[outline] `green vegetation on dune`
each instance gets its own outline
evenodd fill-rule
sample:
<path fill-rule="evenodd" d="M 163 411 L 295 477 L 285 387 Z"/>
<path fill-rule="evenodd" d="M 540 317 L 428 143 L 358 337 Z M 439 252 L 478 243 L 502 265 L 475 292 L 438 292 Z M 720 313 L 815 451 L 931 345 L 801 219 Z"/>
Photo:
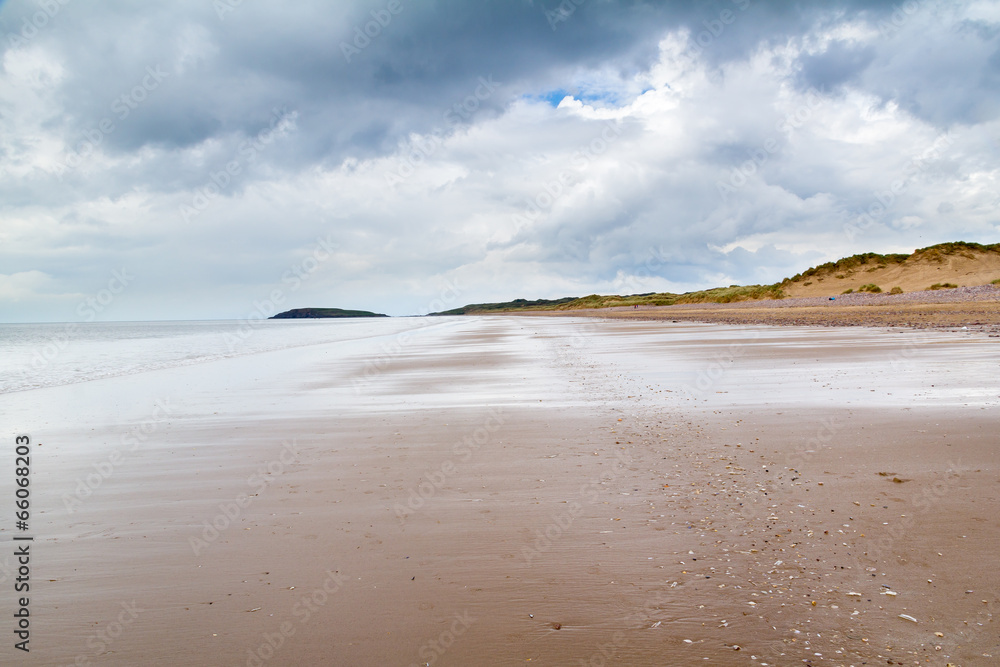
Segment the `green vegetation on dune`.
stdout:
<path fill-rule="evenodd" d="M 590 308 L 603 308 L 629 306 L 666 306 L 678 304 L 709 303 L 728 303 L 747 300 L 770 299 L 783 299 L 785 295 L 779 285 L 762 285 L 734 286 L 723 287 L 680 294 L 668 293 L 653 293 L 625 296 L 612 295 L 608 296 L 592 295 L 570 301 L 558 307 L 558 310 L 570 310 Z"/>
<path fill-rule="evenodd" d="M 517 299 L 508 302 L 471 304 L 459 308 L 428 314 L 433 316 L 462 315 L 500 311 L 523 310 L 551 310 L 560 305 L 577 299 L 573 297 L 565 297 L 559 299 L 551 300 L 541 299 L 533 300 Z"/>
<path fill-rule="evenodd" d="M 785 285 L 797 282 L 813 276 L 824 276 L 830 274 L 836 274 L 837 279 L 843 279 L 860 268 L 871 269 L 883 268 L 889 264 L 901 264 L 911 256 L 904 254 L 891 254 L 863 253 L 840 259 L 835 262 L 829 262 L 810 268 L 805 271 L 785 280 L 778 284 Z"/>
<path fill-rule="evenodd" d="M 666 293 L 648 293 L 624 296 L 618 295 L 593 295 L 577 298 L 570 297 L 556 300 L 540 300 L 529 301 L 522 299 L 499 303 L 473 304 L 450 310 L 431 314 L 436 316 L 445 315 L 462 315 L 506 312 L 596 309 L 618 307 L 647 306 L 665 306 L 688 303 L 726 303 L 757 299 L 782 299 L 785 295 L 778 285 L 754 285 L 750 286 L 733 286 L 699 291 L 682 294 Z"/>
<path fill-rule="evenodd" d="M 783 299 L 785 295 L 779 285 L 763 285 L 735 286 L 716 288 L 680 294 L 668 293 L 649 293 L 630 295 L 600 295 L 594 294 L 578 298 L 569 297 L 556 300 L 548 300 L 540 299 L 532 301 L 521 299 L 500 303 L 474 304 L 430 315 L 456 315 L 479 314 L 494 312 L 570 310 L 641 306 L 666 306 L 678 304 L 709 303 L 728 303 L 747 300 L 768 299 Z"/>
<path fill-rule="evenodd" d="M 782 299 L 786 296 L 780 284 L 767 285 L 732 286 L 723 288 L 717 288 L 684 294 L 677 297 L 675 303 L 681 304 L 688 303 L 729 303 L 749 300 Z"/>
<path fill-rule="evenodd" d="M 558 307 L 558 310 L 570 310 L 594 308 L 604 308 L 643 305 L 652 306 L 673 305 L 678 295 L 670 293 L 646 293 L 626 296 L 614 295 L 603 296 L 594 294 L 570 301 Z"/>
<path fill-rule="evenodd" d="M 944 256 L 959 254 L 971 259 L 974 258 L 970 251 L 977 251 L 983 253 L 1000 253 L 1000 243 L 990 244 L 984 245 L 976 243 L 964 242 L 959 241 L 943 243 L 916 250 L 913 254 L 913 258 L 924 257 L 929 257 L 938 261 L 942 261 Z"/>

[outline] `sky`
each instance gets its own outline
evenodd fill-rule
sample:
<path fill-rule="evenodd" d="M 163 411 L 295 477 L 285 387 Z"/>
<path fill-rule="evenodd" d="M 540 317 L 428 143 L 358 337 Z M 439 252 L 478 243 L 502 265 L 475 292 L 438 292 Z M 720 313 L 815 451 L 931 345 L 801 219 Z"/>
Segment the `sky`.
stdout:
<path fill-rule="evenodd" d="M 0 3 L 0 322 L 53 322 L 104 320 L 247 319 L 299 307 L 340 307 L 407 316 L 480 302 L 618 293 L 681 292 L 723 285 L 772 283 L 817 264 L 860 252 L 904 252 L 946 241 L 1000 241 L 1000 10 L 999 2 L 683 0 L 672 2 L 592 0 L 305 0 L 287 5 L 246 0 L 138 1 L 23 0 Z"/>

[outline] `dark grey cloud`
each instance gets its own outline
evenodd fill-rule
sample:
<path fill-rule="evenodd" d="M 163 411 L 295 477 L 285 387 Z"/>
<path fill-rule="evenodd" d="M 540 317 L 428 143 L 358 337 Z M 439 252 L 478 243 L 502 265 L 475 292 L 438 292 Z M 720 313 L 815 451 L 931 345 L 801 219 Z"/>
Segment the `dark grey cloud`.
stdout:
<path fill-rule="evenodd" d="M 802 57 L 802 85 L 807 88 L 814 88 L 824 91 L 829 91 L 855 79 L 871 64 L 875 57 L 875 49 L 871 45 L 855 46 L 839 40 L 831 43 L 823 53 Z"/>
<path fill-rule="evenodd" d="M 140 7 L 130 3 L 67 4 L 35 38 L 73 65 L 59 89 L 67 134 L 77 137 L 106 118 L 116 119 L 122 107 L 116 102 L 140 85 L 148 67 L 162 68 L 169 76 L 107 139 L 108 145 L 127 152 L 147 144 L 181 148 L 228 134 L 251 136 L 273 107 L 288 105 L 299 111 L 309 139 L 302 142 L 307 158 L 339 160 L 348 155 L 364 156 L 394 149 L 396 139 L 410 131 L 426 131 L 441 123 L 442 111 L 474 90 L 478 77 L 491 74 L 508 85 L 505 95 L 485 101 L 484 106 L 497 112 L 519 91 L 540 91 L 563 82 L 569 71 L 610 66 L 624 76 L 647 69 L 656 57 L 656 42 L 667 29 L 685 26 L 710 38 L 702 51 L 715 61 L 741 56 L 764 40 L 781 40 L 815 19 L 821 9 L 792 3 L 759 3 L 746 0 L 697 3 L 585 2 L 552 28 L 545 3 L 495 1 L 478 3 L 454 1 L 431 3 L 401 2 L 401 9 L 359 53 L 344 57 L 343 44 L 353 47 L 357 30 L 373 23 L 373 13 L 385 15 L 387 3 L 300 3 L 294 8 L 274 8 L 243 3 L 219 17 L 211 3 L 182 2 L 168 6 Z M 33 2 L 13 3 L 4 8 L 3 16 L 8 32 L 38 8 Z"/>

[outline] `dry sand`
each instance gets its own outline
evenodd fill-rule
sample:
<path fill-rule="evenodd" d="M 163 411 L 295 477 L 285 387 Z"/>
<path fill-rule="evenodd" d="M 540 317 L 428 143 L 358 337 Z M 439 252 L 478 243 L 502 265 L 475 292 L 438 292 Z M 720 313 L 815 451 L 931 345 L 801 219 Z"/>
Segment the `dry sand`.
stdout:
<path fill-rule="evenodd" d="M 0 397 L 6 422 L 38 439 L 33 486 L 42 510 L 35 545 L 32 652 L 19 662 L 49 665 L 588 665 L 993 664 L 1000 656 L 995 615 L 1000 601 L 996 548 L 1000 528 L 997 348 L 992 338 L 932 332 L 749 327 L 572 319 L 442 318 L 405 339 L 393 336 L 350 349 L 317 346 Z M 122 434 L 144 432 L 149 434 L 69 513 L 65 496 L 121 446 Z M 170 408 L 165 418 L 153 408 L 157 399 Z"/>

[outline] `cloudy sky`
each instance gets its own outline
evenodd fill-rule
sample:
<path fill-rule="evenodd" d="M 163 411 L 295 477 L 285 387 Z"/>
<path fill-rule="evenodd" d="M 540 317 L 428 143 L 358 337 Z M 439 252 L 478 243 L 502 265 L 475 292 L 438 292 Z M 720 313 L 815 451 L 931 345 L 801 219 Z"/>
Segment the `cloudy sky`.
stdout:
<path fill-rule="evenodd" d="M 735 283 L 773 282 L 817 263 L 864 251 L 899 252 L 950 240 L 997 242 L 1000 231 L 1000 2 L 688 0 L 665 2 L 593 0 L 315 0 L 284 5 L 256 0 L 137 1 L 21 0 L 0 5 L 0 321 L 245 318 L 279 300 L 279 309 L 309 306 L 360 308 L 401 315 L 489 300 L 688 290 Z"/>

